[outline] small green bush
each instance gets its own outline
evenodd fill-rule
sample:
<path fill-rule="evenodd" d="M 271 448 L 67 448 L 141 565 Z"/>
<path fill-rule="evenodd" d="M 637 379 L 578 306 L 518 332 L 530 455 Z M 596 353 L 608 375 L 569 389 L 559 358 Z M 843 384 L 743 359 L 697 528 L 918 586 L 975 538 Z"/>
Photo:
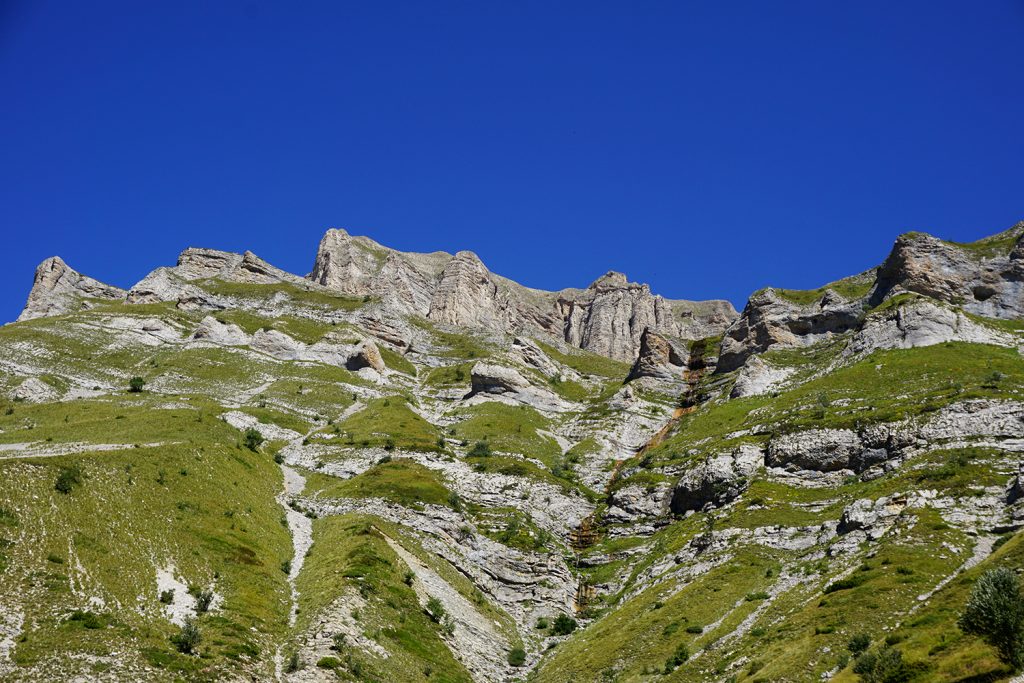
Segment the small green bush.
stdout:
<path fill-rule="evenodd" d="M 325 656 L 317 661 L 316 666 L 323 669 L 334 670 L 339 668 L 343 662 L 334 656 Z"/>
<path fill-rule="evenodd" d="M 565 614 L 561 614 L 554 620 L 553 627 L 553 633 L 556 635 L 568 635 L 577 629 L 577 621 Z"/>
<path fill-rule="evenodd" d="M 181 628 L 178 634 L 172 636 L 171 641 L 182 654 L 192 654 L 202 639 L 201 633 L 196 622 L 192 619 L 187 619 Z"/>
<path fill-rule="evenodd" d="M 163 604 L 172 604 L 174 600 L 174 596 L 175 592 L 173 589 L 163 591 L 159 593 L 159 601 Z"/>
<path fill-rule="evenodd" d="M 492 451 L 488 443 L 484 441 L 477 441 L 473 446 L 468 453 L 468 457 L 488 457 L 492 455 Z"/>
<path fill-rule="evenodd" d="M 54 488 L 59 492 L 66 495 L 71 493 L 75 486 L 79 485 L 82 480 L 82 474 L 79 466 L 72 466 L 62 467 L 55 481 Z"/>
<path fill-rule="evenodd" d="M 129 392 L 134 393 L 138 393 L 142 392 L 146 383 L 142 377 L 137 376 L 133 376 L 129 381 Z"/>
<path fill-rule="evenodd" d="M 441 623 L 446 614 L 446 610 L 441 602 L 438 598 L 432 596 L 428 599 L 426 607 L 426 612 L 430 619 L 436 623 Z"/>
<path fill-rule="evenodd" d="M 243 442 L 246 448 L 254 452 L 258 452 L 259 447 L 264 443 L 265 439 L 259 431 L 253 427 L 249 427 L 244 433 Z"/>
<path fill-rule="evenodd" d="M 514 667 L 520 667 L 524 665 L 526 660 L 526 651 L 521 647 L 515 647 L 508 653 L 508 664 Z"/>
<path fill-rule="evenodd" d="M 685 643 L 679 645 L 673 654 L 666 661 L 664 668 L 664 672 L 666 675 L 673 672 L 676 668 L 687 661 L 690 656 L 689 650 Z"/>
<path fill-rule="evenodd" d="M 864 633 L 860 633 L 853 636 L 847 644 L 847 648 L 850 653 L 857 656 L 867 650 L 870 644 L 871 640 L 870 636 Z"/>

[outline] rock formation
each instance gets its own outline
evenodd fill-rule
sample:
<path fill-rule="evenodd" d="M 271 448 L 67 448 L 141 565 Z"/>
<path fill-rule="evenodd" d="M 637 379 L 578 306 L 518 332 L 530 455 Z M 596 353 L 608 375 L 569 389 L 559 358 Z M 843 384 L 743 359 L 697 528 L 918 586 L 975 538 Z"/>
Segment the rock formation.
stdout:
<path fill-rule="evenodd" d="M 17 320 L 21 321 L 73 312 L 88 308 L 92 305 L 90 299 L 113 301 L 123 300 L 126 293 L 122 289 L 102 283 L 79 273 L 68 266 L 60 257 L 54 256 L 42 262 L 36 269 L 33 284 L 25 307 Z"/>

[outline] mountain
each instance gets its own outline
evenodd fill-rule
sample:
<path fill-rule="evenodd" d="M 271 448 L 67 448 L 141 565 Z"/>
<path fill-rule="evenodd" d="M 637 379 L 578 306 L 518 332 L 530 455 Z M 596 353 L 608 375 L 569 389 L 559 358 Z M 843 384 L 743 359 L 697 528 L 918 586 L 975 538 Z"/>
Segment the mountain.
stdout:
<path fill-rule="evenodd" d="M 973 582 L 991 567 L 1024 568 L 1021 462 L 1024 442 L 1024 222 L 979 242 L 960 245 L 915 232 L 902 235 L 879 267 L 810 291 L 763 288 L 737 313 L 727 301 L 672 301 L 614 271 L 582 289 L 536 291 L 490 272 L 473 252 L 407 254 L 335 228 L 324 234 L 307 277 L 284 272 L 255 255 L 190 248 L 125 291 L 76 272 L 56 256 L 39 265 L 24 313 L 0 332 L 0 680 L 567 681 L 855 681 L 869 656 L 902 663 L 899 681 L 1010 680 L 992 647 L 955 626 Z"/>

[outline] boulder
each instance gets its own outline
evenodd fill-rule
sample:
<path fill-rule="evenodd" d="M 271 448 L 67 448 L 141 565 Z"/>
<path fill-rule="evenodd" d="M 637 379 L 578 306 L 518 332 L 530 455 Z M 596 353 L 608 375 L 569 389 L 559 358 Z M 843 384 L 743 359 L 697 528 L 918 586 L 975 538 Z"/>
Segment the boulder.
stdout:
<path fill-rule="evenodd" d="M 349 357 L 345 363 L 345 368 L 351 371 L 356 371 L 366 368 L 370 368 L 382 374 L 386 371 L 386 367 L 382 357 L 376 345 L 371 340 L 364 340 L 355 347 L 353 354 Z"/>

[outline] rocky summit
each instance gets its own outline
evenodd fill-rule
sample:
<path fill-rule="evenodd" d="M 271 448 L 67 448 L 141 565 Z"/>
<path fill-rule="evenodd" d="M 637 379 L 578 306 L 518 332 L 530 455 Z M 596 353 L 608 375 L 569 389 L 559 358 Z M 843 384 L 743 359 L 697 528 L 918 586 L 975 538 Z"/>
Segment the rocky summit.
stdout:
<path fill-rule="evenodd" d="M 287 273 L 256 256 L 191 247 L 125 291 L 77 272 L 57 256 L 39 265 L 22 315 L 0 332 L 0 681 L 377 681 L 382 682 L 1011 681 L 1016 666 L 960 617 L 977 580 L 1024 564 L 1024 228 L 1023 224 L 966 245 L 918 233 L 902 235 L 879 267 L 812 290 L 760 289 L 738 314 L 728 301 L 668 300 L 613 270 L 584 288 L 538 291 L 491 272 L 473 252 L 403 253 L 339 229 L 326 231 L 307 276 Z"/>

